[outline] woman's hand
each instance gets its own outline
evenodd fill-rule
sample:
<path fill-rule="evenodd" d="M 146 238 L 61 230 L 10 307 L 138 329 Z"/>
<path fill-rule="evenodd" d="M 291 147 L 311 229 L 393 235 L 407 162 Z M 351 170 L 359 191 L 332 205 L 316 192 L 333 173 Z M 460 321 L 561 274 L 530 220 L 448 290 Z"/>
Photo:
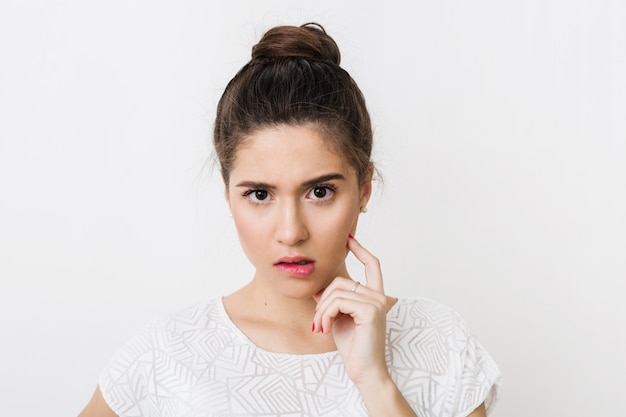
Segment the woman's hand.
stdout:
<path fill-rule="evenodd" d="M 348 278 L 338 277 L 322 292 L 316 295 L 317 307 L 313 322 L 314 332 L 332 333 L 338 350 L 343 360 L 348 376 L 356 385 L 389 379 L 385 357 L 386 315 L 395 301 L 384 294 L 383 279 L 378 259 L 358 243 L 355 238 L 349 237 L 347 247 L 365 267 L 366 284 L 361 284 Z"/>
<path fill-rule="evenodd" d="M 350 279 L 341 277 L 336 277 L 329 286 L 314 297 L 317 303 L 313 324 L 313 332 L 332 332 L 336 346 L 343 360 L 348 377 L 354 382 L 364 400 L 370 414 L 377 417 L 388 416 L 417 416 L 393 382 L 388 371 L 385 354 L 386 334 L 386 314 L 397 300 L 386 296 L 384 292 L 382 274 L 378 259 L 361 246 L 351 235 L 347 244 L 349 249 L 365 267 L 366 286 Z"/>

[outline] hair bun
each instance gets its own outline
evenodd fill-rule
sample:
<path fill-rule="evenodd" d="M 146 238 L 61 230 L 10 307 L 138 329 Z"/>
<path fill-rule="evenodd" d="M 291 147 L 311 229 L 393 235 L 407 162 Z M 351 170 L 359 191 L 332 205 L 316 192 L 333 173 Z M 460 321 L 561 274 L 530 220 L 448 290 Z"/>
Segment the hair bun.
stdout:
<path fill-rule="evenodd" d="M 252 62 L 264 62 L 270 60 L 289 57 L 296 57 L 311 60 L 323 60 L 330 61 L 338 65 L 340 64 L 340 54 L 338 46 L 332 38 L 327 34 L 322 26 L 316 23 L 308 23 L 301 26 L 278 26 L 273 28 L 266 32 L 262 38 L 252 49 Z"/>

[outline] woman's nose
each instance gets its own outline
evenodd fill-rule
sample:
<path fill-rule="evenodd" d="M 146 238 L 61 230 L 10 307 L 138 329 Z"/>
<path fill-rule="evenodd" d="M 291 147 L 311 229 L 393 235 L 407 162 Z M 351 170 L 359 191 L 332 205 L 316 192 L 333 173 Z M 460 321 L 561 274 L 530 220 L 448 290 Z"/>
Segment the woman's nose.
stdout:
<path fill-rule="evenodd" d="M 290 246 L 299 244 L 307 239 L 309 235 L 305 220 L 302 211 L 297 202 L 291 202 L 283 201 L 277 205 L 276 217 L 275 236 L 276 240 L 281 243 Z"/>

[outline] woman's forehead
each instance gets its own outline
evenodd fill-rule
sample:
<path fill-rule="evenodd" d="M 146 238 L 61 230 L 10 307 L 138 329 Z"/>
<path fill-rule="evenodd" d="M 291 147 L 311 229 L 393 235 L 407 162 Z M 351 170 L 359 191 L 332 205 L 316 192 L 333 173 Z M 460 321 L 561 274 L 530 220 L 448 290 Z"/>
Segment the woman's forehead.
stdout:
<path fill-rule="evenodd" d="M 231 178 L 251 175 L 268 177 L 276 180 L 292 178 L 296 179 L 311 178 L 331 172 L 342 173 L 346 178 L 355 174 L 353 169 L 330 139 L 323 135 L 319 130 L 309 126 L 297 126 L 281 125 L 262 129 L 246 137 L 237 150 L 231 172 Z"/>

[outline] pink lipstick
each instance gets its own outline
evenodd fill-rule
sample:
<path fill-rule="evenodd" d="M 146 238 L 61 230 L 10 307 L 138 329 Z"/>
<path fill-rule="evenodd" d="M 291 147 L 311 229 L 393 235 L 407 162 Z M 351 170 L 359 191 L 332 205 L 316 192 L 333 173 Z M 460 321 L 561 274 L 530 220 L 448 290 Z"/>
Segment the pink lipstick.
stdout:
<path fill-rule="evenodd" d="M 274 265 L 277 269 L 291 276 L 296 277 L 302 278 L 306 277 L 310 275 L 314 272 L 315 268 L 315 261 L 309 258 L 304 257 L 300 256 L 294 256 L 290 257 L 283 257 L 278 260 Z"/>

